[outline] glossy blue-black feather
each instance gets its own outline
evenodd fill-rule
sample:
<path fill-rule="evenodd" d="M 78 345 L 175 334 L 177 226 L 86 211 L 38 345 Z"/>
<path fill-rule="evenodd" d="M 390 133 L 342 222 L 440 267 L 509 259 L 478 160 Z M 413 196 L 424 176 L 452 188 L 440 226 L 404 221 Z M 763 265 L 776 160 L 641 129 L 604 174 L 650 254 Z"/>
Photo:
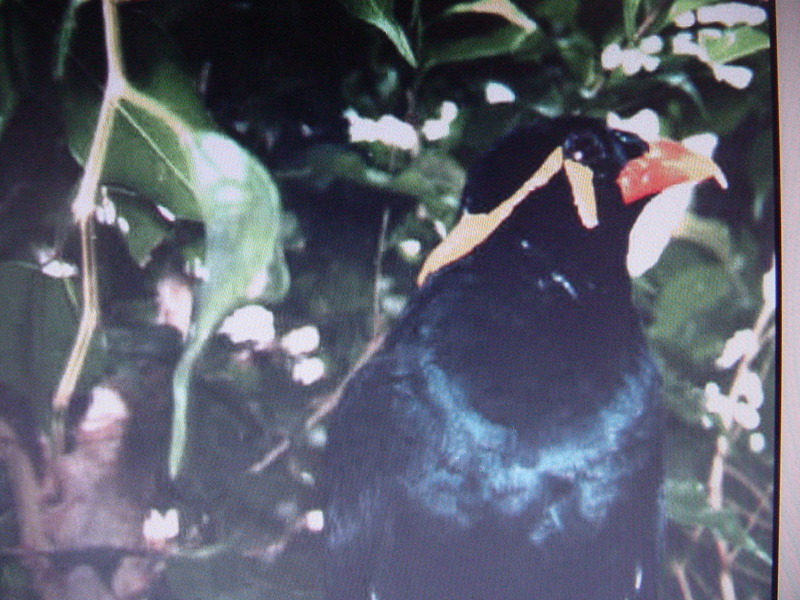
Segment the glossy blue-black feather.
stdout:
<path fill-rule="evenodd" d="M 662 515 L 659 498 L 662 480 L 659 376 L 642 335 L 625 266 L 628 232 L 640 207 L 624 207 L 613 179 L 626 161 L 642 153 L 647 145 L 631 135 L 611 131 L 595 120 L 567 119 L 521 128 L 503 140 L 470 170 L 462 204 L 472 212 L 488 211 L 515 191 L 557 145 L 594 170 L 600 225 L 588 231 L 577 214 L 566 177 L 561 173 L 533 194 L 478 248 L 430 277 L 373 358 L 353 376 L 330 423 L 324 480 L 326 495 L 326 600 L 557 600 L 651 600 L 657 596 Z"/>

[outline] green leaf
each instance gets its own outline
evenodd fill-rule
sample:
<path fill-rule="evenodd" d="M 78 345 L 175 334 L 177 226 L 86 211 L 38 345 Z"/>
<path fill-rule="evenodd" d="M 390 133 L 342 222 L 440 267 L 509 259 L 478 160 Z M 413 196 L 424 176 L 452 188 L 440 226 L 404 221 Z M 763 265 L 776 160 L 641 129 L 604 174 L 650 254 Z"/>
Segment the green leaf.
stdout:
<path fill-rule="evenodd" d="M 641 0 L 624 0 L 623 5 L 623 16 L 625 33 L 628 41 L 633 41 L 636 36 L 639 10 L 640 12 Z"/>
<path fill-rule="evenodd" d="M 561 23 L 570 27 L 575 25 L 580 5 L 580 0 L 544 0 L 536 3 L 534 10 L 534 14 L 541 19 L 556 23 Z"/>
<path fill-rule="evenodd" d="M 557 48 L 570 73 L 580 85 L 588 86 L 593 82 L 598 69 L 597 50 L 589 37 L 580 33 L 576 33 L 565 38 L 557 40 Z"/>
<path fill-rule="evenodd" d="M 691 242 L 714 254 L 720 261 L 725 262 L 731 258 L 731 235 L 729 226 L 721 220 L 699 215 L 692 211 L 688 211 L 684 220 L 677 231 L 673 234 L 674 238 Z"/>
<path fill-rule="evenodd" d="M 72 346 L 78 323 L 78 308 L 74 294 L 75 282 L 70 279 L 56 279 L 45 275 L 33 266 L 7 262 L 0 264 L 0 319 L 4 325 L 0 329 L 0 380 L 29 396 L 37 402 L 39 416 L 43 417 L 49 408 L 49 401 L 58 382 Z M 90 377 L 99 371 L 98 355 L 93 351 L 89 356 L 88 368 L 84 370 L 84 377 Z"/>
<path fill-rule="evenodd" d="M 700 36 L 699 43 L 707 52 L 711 62 L 724 64 L 729 63 L 763 50 L 770 49 L 770 40 L 769 35 L 758 29 L 747 26 L 742 26 L 734 28 L 723 30 L 720 37 Z"/>
<path fill-rule="evenodd" d="M 670 20 L 672 20 L 679 15 L 691 10 L 696 10 L 697 8 L 718 2 L 720 0 L 676 0 L 670 8 L 669 13 Z"/>
<path fill-rule="evenodd" d="M 108 151 L 103 166 L 102 181 L 134 191 L 142 198 L 167 207 L 176 217 L 200 221 L 201 213 L 190 181 L 189 158 L 180 140 L 201 131 L 213 128 L 213 124 L 196 93 L 193 79 L 171 58 L 177 50 L 157 32 L 152 32 L 144 26 L 136 29 L 136 39 L 127 45 L 146 48 L 147 52 L 140 51 L 136 65 L 130 74 L 138 90 L 154 101 L 153 111 L 148 111 L 124 101 L 117 108 Z M 102 97 L 95 82 L 84 70 L 77 68 L 65 71 L 64 111 L 66 119 L 68 144 L 72 153 L 80 163 L 84 163 L 90 147 Z"/>
<path fill-rule="evenodd" d="M 443 14 L 448 15 L 463 13 L 478 13 L 495 15 L 503 18 L 510 23 L 530 33 L 537 29 L 537 24 L 509 0 L 472 0 L 474 1 L 460 3 L 453 6 Z"/>
<path fill-rule="evenodd" d="M 361 153 L 354 151 L 347 147 L 331 144 L 320 144 L 310 149 L 307 158 L 308 167 L 316 185 L 321 188 L 325 188 L 337 179 L 350 181 L 368 186 L 385 189 L 391 181 L 391 176 L 386 172 L 368 165 Z"/>
<path fill-rule="evenodd" d="M 753 143 L 750 152 L 751 158 L 748 162 L 748 174 L 752 182 L 754 194 L 753 209 L 753 220 L 760 221 L 764 216 L 766 205 L 774 194 L 775 177 L 772 169 L 762 168 L 766 164 L 774 165 L 773 148 L 773 134 L 771 128 L 760 133 Z"/>
<path fill-rule="evenodd" d="M 113 197 L 118 214 L 127 221 L 129 227 L 124 236 L 127 242 L 129 252 L 132 258 L 141 266 L 145 266 L 150 260 L 152 251 L 161 244 L 170 232 L 170 224 L 160 216 L 152 204 L 138 197 L 120 194 Z"/>
<path fill-rule="evenodd" d="M 170 453 L 170 471 L 174 475 L 178 472 L 184 455 L 187 439 L 188 392 L 193 364 L 221 319 L 246 300 L 257 297 L 264 301 L 274 301 L 283 296 L 288 286 L 288 274 L 280 241 L 280 202 L 278 189 L 266 169 L 251 155 L 227 137 L 217 133 L 205 132 L 193 136 L 186 141 L 192 187 L 197 193 L 206 230 L 205 268 L 208 276 L 200 290 L 189 340 L 174 377 L 175 406 L 173 420 L 173 438 Z M 263 283 L 263 289 L 253 289 L 259 281 Z"/>
<path fill-rule="evenodd" d="M 417 61 L 406 35 L 402 28 L 393 16 L 393 0 L 339 0 L 342 5 L 354 16 L 380 29 L 395 46 L 403 58 L 413 67 L 417 67 Z"/>
<path fill-rule="evenodd" d="M 666 340 L 675 340 L 690 334 L 696 320 L 706 313 L 717 308 L 728 295 L 730 283 L 725 269 L 722 265 L 705 262 L 698 262 L 672 275 L 661 291 L 655 309 L 655 319 L 650 333 L 656 338 Z"/>
<path fill-rule="evenodd" d="M 533 31 L 528 31 L 512 25 L 506 25 L 488 33 L 431 45 L 427 50 L 423 66 L 428 69 L 436 65 L 461 62 L 510 54 L 514 53 L 523 49 L 527 50 L 529 45 L 535 45 L 542 40 L 541 32 L 537 29 Z"/>
<path fill-rule="evenodd" d="M 54 75 L 56 79 L 60 79 L 64 76 L 68 59 L 74 36 L 77 30 L 78 9 L 90 0 L 71 0 L 64 14 L 58 36 L 58 43 L 56 53 L 54 69 Z"/>
<path fill-rule="evenodd" d="M 681 480 L 668 479 L 666 486 L 667 507 L 670 519 L 689 527 L 702 526 L 712 531 L 717 538 L 724 540 L 733 546 L 743 548 L 768 565 L 772 565 L 772 558 L 770 553 L 761 548 L 744 527 L 736 513 L 729 509 L 715 510 L 708 505 L 708 493 L 704 484 L 696 480 L 689 479 Z"/>
<path fill-rule="evenodd" d="M 455 160 L 447 154 L 433 150 L 428 150 L 416 157 L 410 165 L 394 178 L 390 187 L 393 191 L 414 196 L 428 207 L 430 214 L 435 218 L 440 218 L 445 215 L 451 216 L 458 204 L 458 199 L 465 182 L 465 173 L 463 167 Z"/>
<path fill-rule="evenodd" d="M 655 79 L 664 83 L 674 89 L 678 90 L 687 96 L 693 103 L 698 110 L 705 111 L 705 105 L 702 97 L 694 82 L 683 70 L 677 71 L 665 71 L 656 75 Z"/>

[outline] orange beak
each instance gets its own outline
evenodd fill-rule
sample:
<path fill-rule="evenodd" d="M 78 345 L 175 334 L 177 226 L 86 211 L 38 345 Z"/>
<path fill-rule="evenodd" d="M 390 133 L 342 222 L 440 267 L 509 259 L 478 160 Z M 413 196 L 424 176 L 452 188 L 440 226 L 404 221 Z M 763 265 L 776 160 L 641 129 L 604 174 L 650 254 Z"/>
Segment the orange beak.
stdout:
<path fill-rule="evenodd" d="M 622 194 L 623 202 L 627 205 L 649 196 L 659 193 L 667 188 L 680 183 L 700 182 L 713 177 L 723 189 L 727 189 L 727 181 L 719 166 L 710 158 L 694 152 L 677 142 L 669 140 L 658 140 L 651 143 L 649 151 L 640 157 L 628 162 L 618 176 L 617 182 Z"/>

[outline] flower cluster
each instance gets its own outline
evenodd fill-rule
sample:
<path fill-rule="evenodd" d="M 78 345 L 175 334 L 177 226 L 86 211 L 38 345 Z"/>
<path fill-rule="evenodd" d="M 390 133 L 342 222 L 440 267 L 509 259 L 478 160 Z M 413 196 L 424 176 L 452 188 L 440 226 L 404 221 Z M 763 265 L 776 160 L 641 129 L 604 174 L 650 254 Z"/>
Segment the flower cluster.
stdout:
<path fill-rule="evenodd" d="M 727 64 L 726 60 L 715 60 L 708 51 L 709 46 L 733 46 L 739 33 L 735 27 L 760 25 L 766 21 L 768 15 L 764 9 L 739 2 L 730 2 L 704 6 L 677 14 L 673 19 L 674 25 L 683 30 L 673 36 L 671 42 L 671 53 L 677 56 L 692 56 L 709 67 L 717 81 L 727 84 L 737 89 L 744 89 L 751 83 L 753 71 L 745 66 Z M 660 36 L 652 35 L 642 39 L 634 46 L 624 47 L 617 43 L 609 44 L 601 53 L 601 64 L 604 70 L 612 71 L 620 67 L 625 75 L 631 76 L 643 71 L 654 72 L 662 62 L 660 55 L 666 47 Z"/>
<path fill-rule="evenodd" d="M 326 373 L 326 365 L 323 359 L 314 355 L 320 347 L 320 336 L 318 328 L 313 325 L 305 325 L 289 331 L 278 339 L 276 332 L 273 312 L 260 305 L 248 305 L 238 309 L 225 319 L 217 332 L 227 337 L 235 344 L 248 346 L 248 351 L 260 352 L 277 351 L 288 358 L 287 365 L 293 380 L 301 385 L 308 386 L 322 379 Z"/>
<path fill-rule="evenodd" d="M 636 47 L 623 48 L 617 43 L 612 43 L 604 49 L 601 55 L 601 64 L 604 69 L 610 71 L 620 67 L 626 75 L 634 75 L 640 71 L 653 72 L 657 69 L 661 61 L 656 55 L 661 52 L 664 46 L 662 38 L 656 35 L 645 37 Z"/>
<path fill-rule="evenodd" d="M 708 382 L 704 389 L 705 409 L 711 415 L 716 415 L 726 432 L 735 427 L 750 432 L 749 445 L 751 451 L 758 453 L 765 449 L 766 441 L 764 435 L 757 430 L 761 423 L 761 416 L 759 412 L 765 400 L 762 378 L 754 371 L 754 363 L 761 352 L 768 337 L 765 333 L 766 327 L 775 310 L 775 265 L 765 274 L 762 281 L 763 305 L 761 313 L 754 328 L 739 330 L 726 342 L 723 350 L 716 362 L 716 367 L 723 371 L 736 369 L 735 376 L 728 392 L 724 393 L 717 382 Z M 709 428 L 712 424 L 711 420 L 706 416 L 703 421 Z"/>

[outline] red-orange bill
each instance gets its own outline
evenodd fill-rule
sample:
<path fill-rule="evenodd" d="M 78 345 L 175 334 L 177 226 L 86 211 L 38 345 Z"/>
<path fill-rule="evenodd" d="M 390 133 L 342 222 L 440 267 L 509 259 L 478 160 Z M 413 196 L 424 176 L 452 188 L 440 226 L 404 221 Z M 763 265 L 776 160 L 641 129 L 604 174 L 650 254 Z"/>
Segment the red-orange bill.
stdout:
<path fill-rule="evenodd" d="M 637 159 L 629 161 L 619 174 L 617 180 L 625 205 L 658 193 L 676 184 L 692 182 L 700 182 L 713 177 L 722 188 L 727 188 L 727 182 L 720 168 L 712 159 L 692 151 L 680 143 L 669 140 L 659 140 L 650 143 L 649 151 Z"/>

